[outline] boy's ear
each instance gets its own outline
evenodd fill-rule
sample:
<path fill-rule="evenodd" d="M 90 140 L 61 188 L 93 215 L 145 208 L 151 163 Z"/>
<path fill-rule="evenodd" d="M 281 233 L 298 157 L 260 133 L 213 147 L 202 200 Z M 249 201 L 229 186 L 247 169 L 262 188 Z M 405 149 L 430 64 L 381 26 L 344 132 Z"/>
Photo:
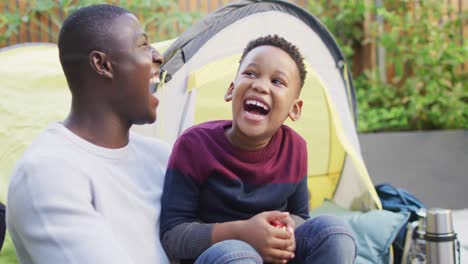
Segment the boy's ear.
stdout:
<path fill-rule="evenodd" d="M 89 63 L 96 73 L 104 77 L 111 78 L 113 78 L 113 73 L 112 66 L 107 55 L 107 54 L 104 53 L 99 51 L 92 51 L 89 56 Z"/>
<path fill-rule="evenodd" d="M 297 98 L 291 108 L 288 115 L 290 119 L 290 120 L 295 121 L 299 120 L 299 119 L 301 115 L 302 110 L 303 100 L 299 98 Z"/>
<path fill-rule="evenodd" d="M 233 82 L 231 82 L 225 94 L 224 98 L 226 102 L 228 102 L 232 100 L 232 96 L 234 88 L 234 86 Z"/>

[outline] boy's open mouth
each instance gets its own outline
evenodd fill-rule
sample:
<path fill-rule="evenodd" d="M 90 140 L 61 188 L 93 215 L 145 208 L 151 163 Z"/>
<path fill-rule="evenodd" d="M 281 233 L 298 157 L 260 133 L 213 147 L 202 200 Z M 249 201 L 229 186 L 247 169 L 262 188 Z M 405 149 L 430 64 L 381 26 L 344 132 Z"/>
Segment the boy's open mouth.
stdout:
<path fill-rule="evenodd" d="M 264 116 L 268 114 L 270 110 L 270 108 L 265 104 L 264 103 L 257 100 L 249 99 L 248 99 L 244 101 L 244 110 L 249 113 L 255 115 L 259 115 Z"/>

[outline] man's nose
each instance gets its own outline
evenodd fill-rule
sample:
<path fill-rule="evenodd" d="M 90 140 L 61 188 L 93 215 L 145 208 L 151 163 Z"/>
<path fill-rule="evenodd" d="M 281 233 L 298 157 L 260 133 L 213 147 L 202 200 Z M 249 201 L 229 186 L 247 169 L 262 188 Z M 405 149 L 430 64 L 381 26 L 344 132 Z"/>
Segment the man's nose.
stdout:
<path fill-rule="evenodd" d="M 160 54 L 158 50 L 153 47 L 151 47 L 152 51 L 153 62 L 158 64 L 161 65 L 164 63 L 164 57 Z"/>

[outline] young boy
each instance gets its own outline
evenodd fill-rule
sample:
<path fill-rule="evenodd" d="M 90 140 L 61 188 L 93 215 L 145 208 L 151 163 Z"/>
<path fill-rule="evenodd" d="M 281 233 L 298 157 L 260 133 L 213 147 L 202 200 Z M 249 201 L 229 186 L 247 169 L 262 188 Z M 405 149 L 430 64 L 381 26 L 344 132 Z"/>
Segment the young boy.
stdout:
<path fill-rule="evenodd" d="M 213 121 L 198 125 L 186 131 L 176 142 L 168 165 L 162 199 L 161 232 L 162 243 L 169 257 L 199 263 L 285 263 L 289 261 L 297 263 L 353 263 L 355 256 L 354 238 L 343 223 L 331 217 L 321 217 L 308 220 L 307 161 L 306 141 L 283 123 L 288 117 L 294 121 L 300 118 L 303 102 L 299 96 L 306 74 L 303 58 L 296 47 L 281 37 L 269 35 L 252 41 L 247 45 L 242 55 L 237 75 L 225 94 L 225 101 L 232 101 L 233 121 Z"/>
<path fill-rule="evenodd" d="M 148 38 L 137 18 L 122 7 L 108 5 L 94 5 L 77 10 L 64 21 L 59 34 L 58 47 L 61 64 L 72 95 L 71 111 L 65 121 L 50 124 L 27 150 L 19 162 L 12 176 L 8 193 L 7 216 L 8 229 L 13 240 L 20 263 L 85 263 L 89 264 L 170 263 L 159 240 L 159 224 L 160 202 L 169 149 L 163 142 L 142 137 L 128 131 L 133 124 L 153 123 L 156 119 L 156 108 L 159 102 L 150 91 L 158 82 L 160 69 L 163 59 L 160 53 L 150 46 Z"/>

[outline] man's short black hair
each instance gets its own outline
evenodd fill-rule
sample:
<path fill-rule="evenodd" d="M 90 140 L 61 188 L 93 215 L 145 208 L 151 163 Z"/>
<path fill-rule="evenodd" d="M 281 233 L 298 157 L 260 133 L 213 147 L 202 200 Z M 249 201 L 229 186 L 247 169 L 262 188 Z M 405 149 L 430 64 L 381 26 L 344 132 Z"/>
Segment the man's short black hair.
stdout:
<path fill-rule="evenodd" d="M 300 88 L 302 88 L 307 73 L 305 69 L 304 59 L 297 47 L 282 37 L 276 35 L 269 35 L 255 39 L 249 42 L 243 52 L 240 62 L 241 63 L 247 54 L 252 50 L 260 46 L 273 46 L 279 48 L 287 53 L 293 59 L 297 66 L 299 71 L 300 83 Z"/>
<path fill-rule="evenodd" d="M 117 17 L 131 12 L 127 10 L 117 6 L 103 4 L 101 5 L 93 5 L 79 9 L 66 18 L 60 30 L 58 40 L 59 56 L 63 69 L 68 81 L 76 82 L 76 68 L 80 62 L 87 61 L 89 53 L 94 50 L 106 52 L 109 38 L 109 32 L 113 22 Z"/>

